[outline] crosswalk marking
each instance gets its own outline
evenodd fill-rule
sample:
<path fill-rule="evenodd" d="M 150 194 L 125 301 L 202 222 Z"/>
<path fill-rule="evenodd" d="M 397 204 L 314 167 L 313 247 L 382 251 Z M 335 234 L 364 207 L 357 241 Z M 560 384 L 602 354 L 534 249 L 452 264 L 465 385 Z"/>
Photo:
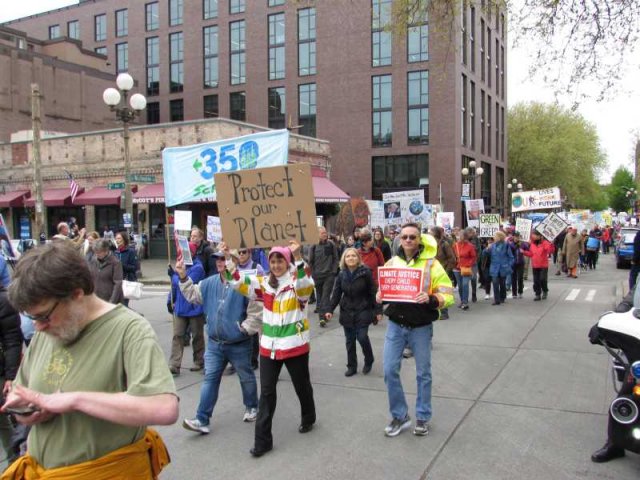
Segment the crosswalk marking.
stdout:
<path fill-rule="evenodd" d="M 568 296 L 564 299 L 567 301 L 573 301 L 576 299 L 580 292 L 580 289 L 572 289 Z"/>
<path fill-rule="evenodd" d="M 596 292 L 596 290 L 595 289 L 591 289 L 587 294 L 585 300 L 589 302 L 592 302 L 595 296 Z"/>

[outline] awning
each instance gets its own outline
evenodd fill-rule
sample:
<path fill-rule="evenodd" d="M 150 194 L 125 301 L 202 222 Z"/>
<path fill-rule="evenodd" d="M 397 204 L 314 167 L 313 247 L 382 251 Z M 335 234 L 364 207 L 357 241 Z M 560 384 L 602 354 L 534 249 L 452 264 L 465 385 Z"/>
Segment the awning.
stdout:
<path fill-rule="evenodd" d="M 119 189 L 112 190 L 105 187 L 94 187 L 92 189 L 77 196 L 74 205 L 120 205 L 120 200 L 123 190 Z M 132 191 L 136 191 L 135 190 L 132 186 Z"/>
<path fill-rule="evenodd" d="M 7 192 L 0 195 L 0 207 L 6 208 L 11 207 L 22 207 L 26 198 L 30 195 L 30 190 L 17 190 L 19 191 Z"/>
<path fill-rule="evenodd" d="M 165 184 L 161 183 L 147 185 L 133 194 L 133 204 L 165 204 L 164 189 L 164 185 Z"/>
<path fill-rule="evenodd" d="M 49 207 L 72 206 L 70 189 L 68 187 L 64 188 L 50 189 L 43 190 L 43 202 L 45 206 Z M 33 196 L 25 201 L 25 206 L 34 207 L 35 205 L 35 197 Z M 79 194 L 84 192 L 84 188 L 79 188 Z"/>
<path fill-rule="evenodd" d="M 312 176 L 312 184 L 316 203 L 334 203 L 345 202 L 349 200 L 350 196 L 343 191 L 336 185 L 328 179 L 324 177 Z"/>

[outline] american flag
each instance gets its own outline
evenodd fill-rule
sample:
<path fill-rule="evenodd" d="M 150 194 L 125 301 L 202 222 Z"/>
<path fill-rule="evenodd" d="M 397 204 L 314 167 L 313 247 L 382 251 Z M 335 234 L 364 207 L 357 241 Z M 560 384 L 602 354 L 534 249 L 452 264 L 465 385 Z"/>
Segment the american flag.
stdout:
<path fill-rule="evenodd" d="M 69 185 L 71 196 L 71 202 L 74 203 L 79 190 L 79 186 L 78 184 L 73 177 L 68 171 L 65 171 L 69 179 Z"/>

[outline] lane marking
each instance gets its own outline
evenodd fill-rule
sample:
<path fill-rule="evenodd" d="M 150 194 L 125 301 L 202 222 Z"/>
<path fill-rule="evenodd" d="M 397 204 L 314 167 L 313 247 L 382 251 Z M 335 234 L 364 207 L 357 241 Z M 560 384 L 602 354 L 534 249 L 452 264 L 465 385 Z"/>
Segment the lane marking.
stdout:
<path fill-rule="evenodd" d="M 569 294 L 565 299 L 567 301 L 575 301 L 580 292 L 580 289 L 572 289 L 572 290 Z"/>
<path fill-rule="evenodd" d="M 596 290 L 595 289 L 591 289 L 587 294 L 585 300 L 589 302 L 592 302 L 595 296 L 596 292 Z"/>

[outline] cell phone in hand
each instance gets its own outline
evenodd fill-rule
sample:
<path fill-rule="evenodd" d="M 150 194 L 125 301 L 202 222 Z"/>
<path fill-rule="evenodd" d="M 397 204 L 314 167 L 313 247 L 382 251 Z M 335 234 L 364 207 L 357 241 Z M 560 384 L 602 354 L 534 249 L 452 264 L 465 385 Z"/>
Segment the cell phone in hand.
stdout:
<path fill-rule="evenodd" d="M 19 415 L 27 416 L 39 411 L 40 411 L 38 407 L 34 406 L 18 406 L 14 407 L 8 407 L 4 409 L 5 413 Z"/>

